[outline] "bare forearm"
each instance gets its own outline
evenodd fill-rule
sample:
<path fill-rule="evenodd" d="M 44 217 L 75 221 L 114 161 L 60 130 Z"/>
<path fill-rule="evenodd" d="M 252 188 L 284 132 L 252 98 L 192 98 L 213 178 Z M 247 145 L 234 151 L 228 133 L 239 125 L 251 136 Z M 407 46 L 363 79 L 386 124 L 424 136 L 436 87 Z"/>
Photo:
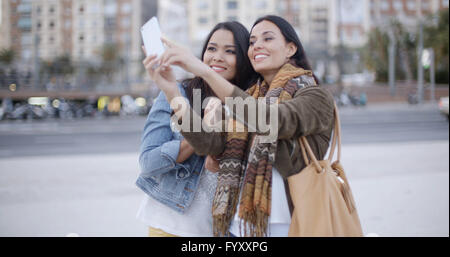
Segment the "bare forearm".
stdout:
<path fill-rule="evenodd" d="M 221 101 L 223 102 L 225 101 L 225 97 L 230 97 L 232 94 L 234 87 L 234 85 L 232 84 L 216 72 L 211 69 L 208 69 L 202 76 L 202 77 L 208 84 L 213 90 Z"/>

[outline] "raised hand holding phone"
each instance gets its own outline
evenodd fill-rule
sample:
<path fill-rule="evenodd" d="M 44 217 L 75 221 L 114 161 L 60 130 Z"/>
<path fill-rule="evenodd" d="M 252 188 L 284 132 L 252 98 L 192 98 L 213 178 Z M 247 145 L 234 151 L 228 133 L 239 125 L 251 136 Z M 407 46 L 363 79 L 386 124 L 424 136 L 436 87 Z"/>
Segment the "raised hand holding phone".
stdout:
<path fill-rule="evenodd" d="M 148 73 L 159 89 L 165 93 L 168 101 L 172 107 L 172 100 L 181 96 L 181 94 L 176 84 L 176 79 L 171 67 L 160 67 L 160 59 L 165 51 L 163 43 L 161 40 L 161 31 L 156 17 L 152 17 L 141 29 L 141 33 L 144 45 L 142 48 L 147 57 L 144 59 L 143 63 Z M 181 109 L 180 105 L 175 101 L 172 109 L 177 112 Z"/>
<path fill-rule="evenodd" d="M 148 21 L 141 27 L 141 34 L 145 48 L 146 54 L 148 56 L 153 55 L 157 55 L 155 56 L 159 57 L 163 54 L 165 49 L 162 41 L 161 40 L 161 36 L 162 36 L 157 17 L 153 17 Z"/>

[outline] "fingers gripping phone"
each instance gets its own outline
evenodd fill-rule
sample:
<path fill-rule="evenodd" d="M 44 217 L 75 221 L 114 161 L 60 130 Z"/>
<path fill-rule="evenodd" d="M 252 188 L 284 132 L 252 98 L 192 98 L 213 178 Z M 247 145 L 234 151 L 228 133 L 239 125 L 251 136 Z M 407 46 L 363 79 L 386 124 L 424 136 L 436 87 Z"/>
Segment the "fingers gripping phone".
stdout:
<path fill-rule="evenodd" d="M 163 53 L 165 49 L 162 41 L 161 40 L 161 32 L 158 21 L 157 17 L 152 17 L 151 19 L 144 24 L 141 28 L 141 34 L 146 52 L 147 56 L 153 55 L 157 55 L 157 57 L 161 56 Z"/>

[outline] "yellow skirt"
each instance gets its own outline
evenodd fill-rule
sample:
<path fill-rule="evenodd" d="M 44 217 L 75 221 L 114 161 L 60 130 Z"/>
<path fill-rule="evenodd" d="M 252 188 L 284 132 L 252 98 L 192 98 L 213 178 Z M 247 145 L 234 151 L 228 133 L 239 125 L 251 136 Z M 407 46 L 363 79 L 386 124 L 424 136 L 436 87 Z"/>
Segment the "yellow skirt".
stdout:
<path fill-rule="evenodd" d="M 164 231 L 163 230 L 151 227 L 149 227 L 149 232 L 148 236 L 151 237 L 178 237 L 178 236 L 171 234 L 167 233 Z"/>

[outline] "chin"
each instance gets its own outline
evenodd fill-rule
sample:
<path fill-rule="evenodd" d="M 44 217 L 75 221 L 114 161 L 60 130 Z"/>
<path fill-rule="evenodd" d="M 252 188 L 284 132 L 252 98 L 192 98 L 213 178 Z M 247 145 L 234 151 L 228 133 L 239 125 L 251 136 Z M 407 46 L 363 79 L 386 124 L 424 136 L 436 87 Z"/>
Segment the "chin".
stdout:
<path fill-rule="evenodd" d="M 255 72 L 260 73 L 264 73 L 264 71 L 268 70 L 268 68 L 263 66 L 254 66 L 254 68 Z"/>

